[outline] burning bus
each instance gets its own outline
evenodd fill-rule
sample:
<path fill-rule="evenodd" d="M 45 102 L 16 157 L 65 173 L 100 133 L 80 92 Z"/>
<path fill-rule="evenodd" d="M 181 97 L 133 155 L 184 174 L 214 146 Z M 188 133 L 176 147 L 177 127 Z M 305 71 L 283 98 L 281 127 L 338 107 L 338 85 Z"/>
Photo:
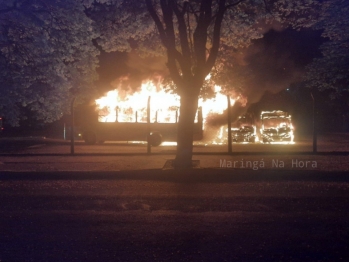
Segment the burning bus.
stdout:
<path fill-rule="evenodd" d="M 88 144 L 102 143 L 105 141 L 149 141 L 152 146 L 160 145 L 163 142 L 177 142 L 177 129 L 179 116 L 180 98 L 178 95 L 168 92 L 163 88 L 161 84 L 156 85 L 151 81 L 144 81 L 138 89 L 134 90 L 119 88 L 107 92 L 105 96 L 95 100 L 96 113 L 93 120 L 90 119 L 80 126 L 83 140 Z M 202 140 L 207 123 L 207 117 L 211 114 L 222 114 L 227 107 L 227 96 L 221 93 L 221 86 L 213 86 L 214 97 L 209 99 L 204 99 L 200 98 L 198 102 L 199 107 L 194 123 L 193 138 L 195 141 Z M 216 134 L 215 139 L 224 140 L 219 134 Z M 235 103 L 235 99 L 230 98 L 231 105 Z"/>
<path fill-rule="evenodd" d="M 239 143 L 255 143 L 258 139 L 256 135 L 256 131 L 255 120 L 253 114 L 249 113 L 245 114 L 239 117 L 234 127 L 231 128 L 232 138 L 232 142 Z"/>
<path fill-rule="evenodd" d="M 291 117 L 288 113 L 283 111 L 278 110 L 276 111 L 262 111 L 260 116 L 261 124 L 260 133 L 261 139 L 264 143 L 279 142 L 284 142 L 288 143 L 293 142 L 294 138 Z"/>
<path fill-rule="evenodd" d="M 105 141 L 148 141 L 153 146 L 159 146 L 163 141 L 170 142 L 178 141 L 177 140 L 178 111 L 173 111 L 174 117 L 173 115 L 174 122 L 166 121 L 168 122 L 161 122 L 159 115 L 159 111 L 156 111 L 154 117 L 139 117 L 139 111 L 134 111 L 134 121 L 123 121 L 119 114 L 123 110 L 117 107 L 116 110 L 115 121 L 112 122 L 108 121 L 100 121 L 105 119 L 105 115 L 99 115 L 98 118 L 87 126 L 83 127 L 82 137 L 87 144 L 103 143 Z M 201 108 L 199 108 L 194 126 L 194 140 L 201 140 L 203 136 L 203 121 Z"/>
<path fill-rule="evenodd" d="M 151 82 L 147 82 L 142 84 L 139 90 L 131 93 L 130 91 L 119 89 L 110 91 L 104 96 L 95 100 L 96 110 L 97 112 L 93 120 L 81 125 L 82 137 L 87 144 L 103 143 L 105 141 L 149 141 L 152 146 L 157 146 L 164 142 L 173 142 L 177 141 L 177 124 L 178 126 L 180 100 L 178 96 L 164 91 L 163 88 L 159 88 Z M 202 107 L 199 107 L 194 125 L 194 140 L 201 140 L 203 136 L 203 114 Z"/>

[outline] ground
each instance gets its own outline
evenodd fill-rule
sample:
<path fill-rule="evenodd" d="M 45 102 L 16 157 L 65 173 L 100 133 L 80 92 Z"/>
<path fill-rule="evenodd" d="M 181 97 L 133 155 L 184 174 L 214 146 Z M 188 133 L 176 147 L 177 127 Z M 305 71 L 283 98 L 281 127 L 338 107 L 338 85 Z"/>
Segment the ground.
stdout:
<path fill-rule="evenodd" d="M 93 148 L 81 145 L 76 148 L 76 155 L 69 155 L 69 144 L 32 143 L 14 148 L 0 156 L 0 261 L 348 261 L 349 231 L 348 213 L 349 191 L 348 157 L 346 152 L 327 152 L 314 155 L 305 151 L 279 151 L 274 146 L 268 153 L 258 152 L 237 152 L 231 155 L 223 154 L 224 147 L 198 148 L 203 151 L 193 156 L 200 161 L 200 168 L 180 171 L 162 169 L 167 159 L 174 159 L 170 148 L 158 148 L 156 153 L 148 155 L 144 152 L 145 146 L 113 145 L 98 146 Z M 251 167 L 242 166 L 239 162 L 254 161 L 260 163 L 262 158 L 266 165 L 255 170 Z M 298 167 L 291 163 L 295 160 L 312 163 L 317 162 L 316 166 Z M 221 167 L 222 160 L 237 162 L 235 167 Z M 284 161 L 285 166 L 274 166 L 273 161 Z"/>

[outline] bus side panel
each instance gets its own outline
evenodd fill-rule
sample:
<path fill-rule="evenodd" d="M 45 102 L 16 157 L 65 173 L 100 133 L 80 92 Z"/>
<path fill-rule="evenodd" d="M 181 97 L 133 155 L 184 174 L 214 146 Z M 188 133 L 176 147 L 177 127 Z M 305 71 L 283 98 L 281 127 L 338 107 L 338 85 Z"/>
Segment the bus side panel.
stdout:
<path fill-rule="evenodd" d="M 110 122 L 99 122 L 91 127 L 84 129 L 92 131 L 96 134 L 97 140 L 108 141 L 147 141 L 148 123 Z M 162 141 L 177 141 L 177 123 L 150 123 L 149 132 L 156 132 L 160 133 L 162 137 Z M 203 136 L 202 125 L 199 123 L 194 123 L 194 140 L 201 140 Z"/>
<path fill-rule="evenodd" d="M 126 123 L 112 122 L 99 122 L 96 127 L 96 135 L 98 140 L 111 141 L 146 141 L 147 133 L 147 123 L 132 123 L 124 122 Z"/>

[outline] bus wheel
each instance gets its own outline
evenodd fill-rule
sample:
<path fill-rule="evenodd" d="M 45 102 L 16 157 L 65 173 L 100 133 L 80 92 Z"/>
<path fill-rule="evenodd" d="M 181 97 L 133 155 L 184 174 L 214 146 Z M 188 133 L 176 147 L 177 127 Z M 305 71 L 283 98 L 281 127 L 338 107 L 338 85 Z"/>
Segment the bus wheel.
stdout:
<path fill-rule="evenodd" d="M 90 131 L 86 131 L 83 136 L 84 139 L 86 144 L 92 145 L 96 143 L 96 134 L 94 132 Z"/>
<path fill-rule="evenodd" d="M 152 147 L 153 146 L 155 147 L 158 146 L 162 143 L 162 137 L 160 133 L 158 132 L 152 132 L 149 137 L 149 141 Z"/>

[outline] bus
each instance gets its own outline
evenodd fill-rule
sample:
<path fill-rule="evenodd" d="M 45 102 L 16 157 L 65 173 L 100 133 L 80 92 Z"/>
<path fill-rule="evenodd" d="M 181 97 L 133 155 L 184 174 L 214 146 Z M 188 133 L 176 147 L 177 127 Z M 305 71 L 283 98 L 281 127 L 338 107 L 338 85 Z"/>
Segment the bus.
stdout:
<path fill-rule="evenodd" d="M 134 122 L 129 122 L 119 121 L 118 113 L 116 113 L 115 121 L 111 122 L 102 122 L 97 120 L 100 119 L 100 115 L 96 115 L 91 121 L 86 121 L 81 128 L 82 137 L 86 144 L 92 145 L 98 143 L 102 144 L 106 141 L 137 141 L 148 142 L 153 146 L 159 146 L 163 142 L 177 142 L 178 111 L 175 111 L 174 122 L 159 122 L 156 114 L 152 121 L 140 121 L 137 117 L 137 112 L 135 113 Z M 195 119 L 193 140 L 202 140 L 203 136 L 203 117 L 201 108 L 199 108 Z M 117 108 L 115 112 L 119 112 Z"/>

